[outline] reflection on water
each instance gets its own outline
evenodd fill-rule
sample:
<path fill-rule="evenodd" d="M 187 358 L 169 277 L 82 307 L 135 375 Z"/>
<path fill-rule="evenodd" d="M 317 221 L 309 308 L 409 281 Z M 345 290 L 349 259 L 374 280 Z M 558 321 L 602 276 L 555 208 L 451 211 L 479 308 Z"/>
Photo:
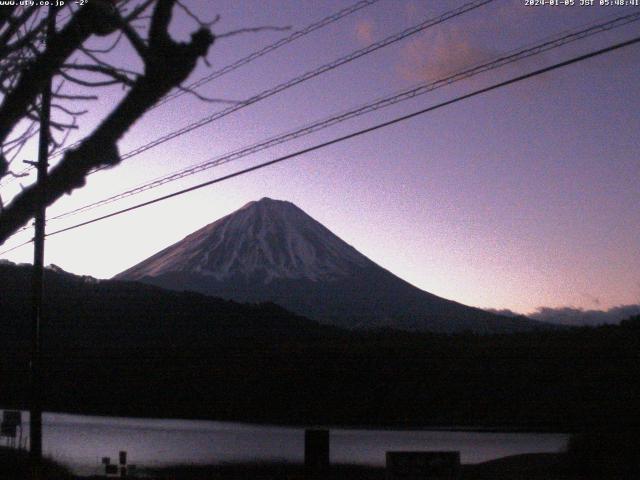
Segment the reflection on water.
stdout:
<path fill-rule="evenodd" d="M 304 428 L 295 428 L 208 421 L 122 418 L 45 413 L 43 417 L 43 439 L 45 454 L 66 464 L 79 474 L 94 474 L 99 472 L 100 459 L 106 455 L 116 461 L 119 450 L 127 450 L 129 462 L 140 467 L 180 463 L 212 463 L 259 460 L 281 460 L 302 462 L 304 449 Z M 462 463 L 476 463 L 512 454 L 539 452 L 558 452 L 565 446 L 567 437 L 562 434 L 502 433 L 468 432 L 376 430 L 331 429 L 331 461 L 337 463 L 356 463 L 374 465 L 383 465 L 386 450 L 460 450 Z M 28 414 L 23 412 L 23 420 L 28 420 Z"/>

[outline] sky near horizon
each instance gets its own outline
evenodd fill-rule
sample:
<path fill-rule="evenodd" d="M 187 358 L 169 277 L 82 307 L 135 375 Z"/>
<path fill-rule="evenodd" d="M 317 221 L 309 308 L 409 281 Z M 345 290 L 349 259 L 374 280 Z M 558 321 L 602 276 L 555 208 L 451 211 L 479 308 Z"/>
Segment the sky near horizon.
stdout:
<path fill-rule="evenodd" d="M 640 301 L 640 45 L 633 46 L 479 96 L 392 126 L 159 204 L 47 239 L 45 260 L 73 273 L 109 278 L 247 203 L 265 196 L 291 201 L 372 260 L 423 290 L 469 305 L 529 313 L 542 306 L 604 309 Z M 306 82 L 123 162 L 119 167 L 92 175 L 83 189 L 65 197 L 47 211 L 52 216 L 120 192 L 144 182 L 424 82 L 429 81 L 580 26 L 636 11 L 639 7 L 589 6 L 528 7 L 524 1 L 497 0 Z M 205 96 L 239 101 L 466 2 L 382 0 L 215 80 L 197 91 Z M 47 225 L 51 231 L 247 167 L 434 104 L 517 75 L 633 37 L 640 33 L 640 21 L 458 83 L 128 199 Z M 289 26 L 295 31 L 356 2 L 301 0 L 189 1 L 189 6 L 203 18 L 222 17 L 213 30 L 218 34 L 244 27 Z M 119 144 L 121 154 L 228 105 L 207 103 L 186 95 L 148 112 Z M 287 35 L 281 31 L 265 31 L 219 38 L 209 52 L 210 67 L 201 63 L 189 79 L 195 80 Z M 74 138 L 88 133 L 121 96 L 119 88 L 105 91 Z M 185 38 L 197 26 L 176 10 L 172 29 L 176 38 Z M 33 249 L 28 245 L 2 257 L 12 261 L 31 262 Z M 0 250 L 29 239 L 29 231 L 12 237 Z M 5 204 L 19 182 L 1 188 Z M 125 48 L 118 59 L 128 65 L 136 60 Z"/>

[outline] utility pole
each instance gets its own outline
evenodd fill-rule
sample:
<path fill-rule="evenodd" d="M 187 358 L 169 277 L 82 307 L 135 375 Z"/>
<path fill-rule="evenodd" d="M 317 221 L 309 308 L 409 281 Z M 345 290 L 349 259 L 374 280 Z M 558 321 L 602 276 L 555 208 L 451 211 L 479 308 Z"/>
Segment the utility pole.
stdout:
<path fill-rule="evenodd" d="M 43 381 L 42 366 L 41 333 L 44 281 L 44 254 L 46 211 L 48 159 L 48 150 L 49 146 L 52 79 L 50 76 L 44 83 L 41 95 L 40 124 L 37 170 L 37 201 L 35 217 L 34 252 L 34 261 L 32 281 L 32 317 L 31 340 L 30 384 L 31 390 L 30 415 L 30 457 L 33 480 L 40 480 L 42 467 L 42 411 Z M 51 40 L 55 32 L 56 10 L 54 6 L 49 6 L 47 22 L 46 43 L 47 47 L 51 45 Z"/>

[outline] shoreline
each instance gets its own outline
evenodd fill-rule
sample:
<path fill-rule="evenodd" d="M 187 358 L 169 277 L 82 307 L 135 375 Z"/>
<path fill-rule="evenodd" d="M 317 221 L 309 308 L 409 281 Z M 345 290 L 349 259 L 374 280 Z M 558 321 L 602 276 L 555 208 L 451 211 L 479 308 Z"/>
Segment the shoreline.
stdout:
<path fill-rule="evenodd" d="M 534 453 L 507 456 L 481 463 L 460 465 L 458 479 L 463 480 L 498 479 L 505 480 L 525 480 L 542 479 L 575 480 L 582 478 L 567 467 L 567 457 L 562 453 Z M 249 480 L 253 479 L 268 480 L 280 478 L 293 479 L 306 479 L 304 465 L 300 463 L 272 462 L 244 462 L 242 463 L 229 463 L 194 465 L 175 465 L 158 468 L 147 468 L 138 470 L 140 478 L 184 480 L 208 479 L 213 480 Z M 344 463 L 330 464 L 322 478 L 333 480 L 385 480 L 387 469 L 383 466 L 372 466 Z M 94 480 L 103 477 L 91 476 L 76 476 L 73 480 Z"/>
<path fill-rule="evenodd" d="M 483 462 L 470 464 L 460 464 L 458 480 L 552 480 L 581 480 L 585 478 L 585 466 L 575 462 L 576 458 L 565 452 L 556 453 L 530 453 L 510 455 Z M 136 471 L 136 476 L 127 478 L 144 478 L 156 480 L 250 480 L 303 479 L 307 478 L 304 464 L 300 463 L 276 461 L 250 461 L 246 462 L 211 464 L 176 464 L 160 467 L 139 467 Z M 322 478 L 329 480 L 385 480 L 387 474 L 385 466 L 371 466 L 349 463 L 333 463 L 323 473 Z M 0 447 L 0 469 L 10 468 L 8 479 L 18 479 L 25 478 L 22 474 L 28 472 L 28 453 Z M 96 480 L 106 478 L 100 475 L 79 475 L 71 473 L 69 467 L 57 462 L 46 459 L 44 480 Z M 636 471 L 634 464 L 628 464 L 625 468 L 602 472 L 604 476 L 594 478 L 635 478 L 624 475 Z M 608 475 L 622 473 L 622 477 Z"/>
<path fill-rule="evenodd" d="M 169 421 L 206 422 L 241 425 L 247 427 L 310 429 L 381 431 L 423 431 L 446 432 L 491 433 L 553 434 L 569 435 L 577 432 L 545 427 L 539 427 L 499 425 L 469 425 L 444 425 L 440 424 L 424 425 L 392 424 L 329 424 L 265 422 L 246 420 L 200 418 L 177 416 L 158 417 L 152 416 L 125 416 L 96 413 L 89 413 L 73 411 L 44 411 L 42 415 L 66 415 L 86 417 L 93 417 L 106 420 L 141 421 Z M 23 415 L 23 425 L 28 425 L 28 410 L 16 409 L 21 411 Z M 0 410 L 14 410 L 0 404 Z"/>

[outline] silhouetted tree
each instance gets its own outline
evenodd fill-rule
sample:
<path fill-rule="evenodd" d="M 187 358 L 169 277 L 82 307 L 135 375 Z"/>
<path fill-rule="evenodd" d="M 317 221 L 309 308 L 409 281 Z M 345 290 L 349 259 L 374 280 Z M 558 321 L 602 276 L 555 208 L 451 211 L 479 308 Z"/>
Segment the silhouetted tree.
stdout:
<path fill-rule="evenodd" d="M 121 84 L 126 93 L 95 129 L 78 142 L 66 148 L 57 163 L 49 171 L 46 201 L 49 206 L 66 193 L 83 186 L 87 175 L 97 168 L 115 166 L 121 161 L 116 142 L 151 107 L 174 87 L 179 87 L 194 69 L 199 58 L 205 57 L 214 40 L 209 26 L 196 18 L 179 0 L 88 0 L 87 4 L 72 9 L 69 5 L 57 12 L 59 26 L 52 35 L 50 42 L 45 42 L 47 8 L 34 6 L 1 6 L 0 14 L 0 178 L 19 175 L 15 163 L 20 151 L 38 131 L 41 93 L 47 79 L 53 78 L 53 97 L 50 150 L 60 150 L 71 130 L 77 128 L 77 118 L 86 112 L 79 106 L 97 98 L 100 89 Z M 0 201 L 0 245 L 33 217 L 38 196 L 37 185 L 31 185 L 20 192 L 4 207 Z M 177 5 L 200 25 L 188 42 L 174 42 L 168 31 L 173 12 Z M 118 65 L 113 53 L 123 41 L 128 41 L 138 60 L 134 62 L 129 57 L 126 66 Z M 138 71 L 131 70 L 131 63 L 141 65 Z"/>

